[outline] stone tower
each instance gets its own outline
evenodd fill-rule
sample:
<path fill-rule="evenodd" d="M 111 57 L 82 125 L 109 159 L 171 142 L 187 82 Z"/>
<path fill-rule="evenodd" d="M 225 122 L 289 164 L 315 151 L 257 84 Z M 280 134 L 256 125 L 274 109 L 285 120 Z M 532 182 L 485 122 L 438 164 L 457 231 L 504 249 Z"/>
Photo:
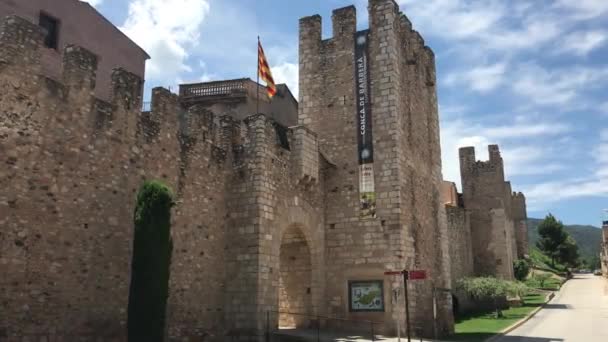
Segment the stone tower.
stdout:
<path fill-rule="evenodd" d="M 526 202 L 525 195 L 520 192 L 513 192 L 512 197 L 512 214 L 514 225 L 517 249 L 517 258 L 522 259 L 528 254 L 528 238 L 527 217 Z"/>
<path fill-rule="evenodd" d="M 508 279 L 514 278 L 512 265 L 517 249 L 511 205 L 512 196 L 510 183 L 505 181 L 503 161 L 497 145 L 488 145 L 489 161 L 476 161 L 474 147 L 468 147 L 460 148 L 459 153 L 464 206 L 470 213 L 471 234 L 474 257 L 474 270 L 477 275 L 491 275 Z"/>
<path fill-rule="evenodd" d="M 440 188 L 442 183 L 434 54 L 393 0 L 369 0 L 369 30 L 356 32 L 356 7 L 351 6 L 334 10 L 332 17 L 333 37 L 321 39 L 321 17 L 316 15 L 300 19 L 299 62 L 299 86 L 300 92 L 299 123 L 316 132 L 320 151 L 335 168 L 325 181 L 326 193 L 325 216 L 326 264 L 325 295 L 328 304 L 324 309 L 328 315 L 395 322 L 404 311 L 403 297 L 395 298 L 394 293 L 401 285 L 401 279 L 382 276 L 386 270 L 426 269 L 431 279 L 410 283 L 411 315 L 415 333 L 432 336 L 432 287 L 450 288 L 445 210 L 440 198 Z M 383 280 L 386 306 L 382 313 L 352 311 L 348 302 L 347 284 L 355 280 Z M 445 333 L 452 329 L 451 299 L 440 292 L 438 300 L 438 330 Z M 371 213 L 369 204 L 369 192 L 376 196 Z"/>
<path fill-rule="evenodd" d="M 608 277 L 608 210 L 604 210 L 604 216 L 602 222 L 602 237 L 600 253 L 600 260 L 602 273 L 604 277 Z"/>

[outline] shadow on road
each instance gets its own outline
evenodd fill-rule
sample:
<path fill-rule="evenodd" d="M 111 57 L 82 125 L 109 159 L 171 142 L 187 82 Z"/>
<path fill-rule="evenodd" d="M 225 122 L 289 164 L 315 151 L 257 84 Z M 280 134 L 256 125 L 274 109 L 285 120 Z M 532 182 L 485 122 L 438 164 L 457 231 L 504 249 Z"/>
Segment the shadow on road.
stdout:
<path fill-rule="evenodd" d="M 553 342 L 564 341 L 564 339 L 560 338 L 555 338 L 535 337 L 513 336 L 503 336 L 496 341 L 501 342 Z"/>
<path fill-rule="evenodd" d="M 565 341 L 561 338 L 532 337 L 518 336 L 503 336 L 496 339 L 495 342 L 554 342 Z M 462 333 L 458 335 L 458 339 L 451 339 L 448 341 L 483 341 L 495 334 L 487 333 Z"/>
<path fill-rule="evenodd" d="M 570 306 L 566 304 L 554 304 L 548 303 L 543 306 L 543 309 L 570 309 Z"/>

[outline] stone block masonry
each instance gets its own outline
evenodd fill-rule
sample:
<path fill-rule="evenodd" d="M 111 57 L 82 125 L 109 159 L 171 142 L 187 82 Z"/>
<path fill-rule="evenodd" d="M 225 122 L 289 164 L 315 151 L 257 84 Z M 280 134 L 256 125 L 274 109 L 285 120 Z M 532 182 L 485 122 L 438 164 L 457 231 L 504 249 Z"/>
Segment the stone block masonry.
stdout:
<path fill-rule="evenodd" d="M 365 219 L 360 218 L 357 152 L 357 115 L 354 83 L 354 59 L 356 15 L 354 6 L 334 10 L 332 17 L 333 38 L 321 40 L 321 16 L 304 17 L 300 21 L 299 63 L 300 93 L 299 123 L 310 127 L 318 136 L 319 148 L 337 168 L 326 178 L 325 229 L 327 260 L 326 297 L 329 304 L 325 309 L 328 315 L 353 319 L 362 318 L 390 322 L 389 330 L 395 331 L 394 321 L 403 315 L 402 299 L 386 301 L 384 312 L 353 312 L 349 310 L 347 282 L 354 280 L 383 280 L 386 294 L 400 287 L 400 280 L 382 276 L 385 270 L 404 269 L 427 269 L 432 279 L 411 285 L 412 297 L 411 315 L 416 335 L 433 336 L 432 286 L 450 288 L 445 210 L 440 202 L 441 170 L 434 56 L 394 1 L 369 1 L 369 49 L 372 123 L 374 151 L 374 169 L 377 204 L 377 218 Z M 439 332 L 450 332 L 452 328 L 451 298 L 439 298 Z"/>
<path fill-rule="evenodd" d="M 608 277 L 608 214 L 605 210 L 605 216 L 602 222 L 602 239 L 600 253 L 600 260 L 602 273 L 604 277 Z"/>
<path fill-rule="evenodd" d="M 488 145 L 489 161 L 476 161 L 475 156 L 475 151 L 473 147 L 466 147 L 459 149 L 464 208 L 470 212 L 470 220 L 474 261 L 474 271 L 476 275 L 490 275 L 508 279 L 514 279 L 513 270 L 513 261 L 527 254 L 527 235 L 525 197 L 520 193 L 512 193 L 510 183 L 505 181 L 503 161 L 497 145 Z"/>
<path fill-rule="evenodd" d="M 300 95 L 297 126 L 287 127 L 272 119 L 286 115 L 240 112 L 218 93 L 216 97 L 178 96 L 163 88 L 153 88 L 151 111 L 140 112 L 142 79 L 119 68 L 112 73 L 111 101 L 94 98 L 98 57 L 79 46 L 69 46 L 64 53 L 63 76 L 59 83 L 40 75 L 39 64 L 42 35 L 38 27 L 17 17 L 9 17 L 0 31 L 0 157 L 6 167 L 0 169 L 0 236 L 0 273 L 8 276 L 0 278 L 0 338 L 21 342 L 30 339 L 124 341 L 131 254 L 134 195 L 145 179 L 161 179 L 174 190 L 176 197 L 172 226 L 174 243 L 168 307 L 168 340 L 177 341 L 200 339 L 259 341 L 267 325 L 314 326 L 314 315 L 382 321 L 379 331 L 393 334 L 404 313 L 403 297 L 397 297 L 402 279 L 384 276 L 385 270 L 426 269 L 430 279 L 410 283 L 411 319 L 415 336 L 443 335 L 453 331 L 452 297 L 438 291 L 437 320 L 433 320 L 433 288 L 451 288 L 449 238 L 466 232 L 448 231 L 448 224 L 462 219 L 461 213 L 447 213 L 441 198 L 442 183 L 434 55 L 393 0 L 370 0 L 368 42 L 369 93 L 373 150 L 374 215 L 363 217 L 360 195 L 355 70 L 356 12 L 353 6 L 335 10 L 332 16 L 333 38 L 321 40 L 321 16 L 300 19 Z M 372 304 L 374 310 L 354 311 L 349 284 L 380 280 L 380 294 Z M 279 311 L 297 311 L 312 317 L 297 320 Z M 500 206 L 505 218 L 492 224 L 506 226 L 511 207 Z"/>
<path fill-rule="evenodd" d="M 528 243 L 527 213 L 526 206 L 526 202 L 525 195 L 520 192 L 513 192 L 512 197 L 512 214 L 514 223 L 516 242 L 517 258 L 522 259 L 529 254 Z"/>
<path fill-rule="evenodd" d="M 0 185 L 4 189 L 0 195 L 0 283 L 0 340 L 15 341 L 29 340 L 72 341 L 76 340 L 123 341 L 125 336 L 126 313 L 130 268 L 134 195 L 144 179 L 161 179 L 177 192 L 182 183 L 173 217 L 173 233 L 175 245 L 171 273 L 171 292 L 169 302 L 169 335 L 181 337 L 202 334 L 223 326 L 224 318 L 224 191 L 225 161 L 216 141 L 204 140 L 195 126 L 185 134 L 178 127 L 177 115 L 180 110 L 176 97 L 163 88 L 154 89 L 152 100 L 153 112 L 141 113 L 142 79 L 119 68 L 112 73 L 111 103 L 92 97 L 95 86 L 97 57 L 86 50 L 72 45 L 64 52 L 63 81 L 59 83 L 39 75 L 39 61 L 43 35 L 38 26 L 17 17 L 8 17 L 0 31 L 0 154 L 3 166 L 0 170 Z"/>

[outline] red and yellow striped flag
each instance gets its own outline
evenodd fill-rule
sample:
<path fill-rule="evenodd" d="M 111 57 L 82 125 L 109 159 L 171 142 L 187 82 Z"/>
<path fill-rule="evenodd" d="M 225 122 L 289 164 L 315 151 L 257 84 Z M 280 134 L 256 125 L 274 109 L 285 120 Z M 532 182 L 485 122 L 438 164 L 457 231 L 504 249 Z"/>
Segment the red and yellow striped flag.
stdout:
<path fill-rule="evenodd" d="M 273 78 L 267 61 L 262 47 L 260 42 L 258 39 L 258 69 L 259 75 L 262 79 L 262 80 L 266 82 L 267 93 L 270 99 L 277 93 L 275 83 Z"/>

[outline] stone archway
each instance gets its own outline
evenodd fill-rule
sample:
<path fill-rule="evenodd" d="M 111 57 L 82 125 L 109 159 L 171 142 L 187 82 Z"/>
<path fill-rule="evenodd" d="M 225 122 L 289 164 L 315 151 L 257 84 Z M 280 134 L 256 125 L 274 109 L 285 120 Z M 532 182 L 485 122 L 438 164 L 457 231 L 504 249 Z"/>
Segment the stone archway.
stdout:
<path fill-rule="evenodd" d="M 291 225 L 284 231 L 281 241 L 279 261 L 279 284 L 278 288 L 279 310 L 279 328 L 299 328 L 308 326 L 311 317 L 307 316 L 313 314 L 313 301 L 312 296 L 313 290 L 312 279 L 313 275 L 312 256 L 311 249 L 302 229 L 296 225 Z"/>

